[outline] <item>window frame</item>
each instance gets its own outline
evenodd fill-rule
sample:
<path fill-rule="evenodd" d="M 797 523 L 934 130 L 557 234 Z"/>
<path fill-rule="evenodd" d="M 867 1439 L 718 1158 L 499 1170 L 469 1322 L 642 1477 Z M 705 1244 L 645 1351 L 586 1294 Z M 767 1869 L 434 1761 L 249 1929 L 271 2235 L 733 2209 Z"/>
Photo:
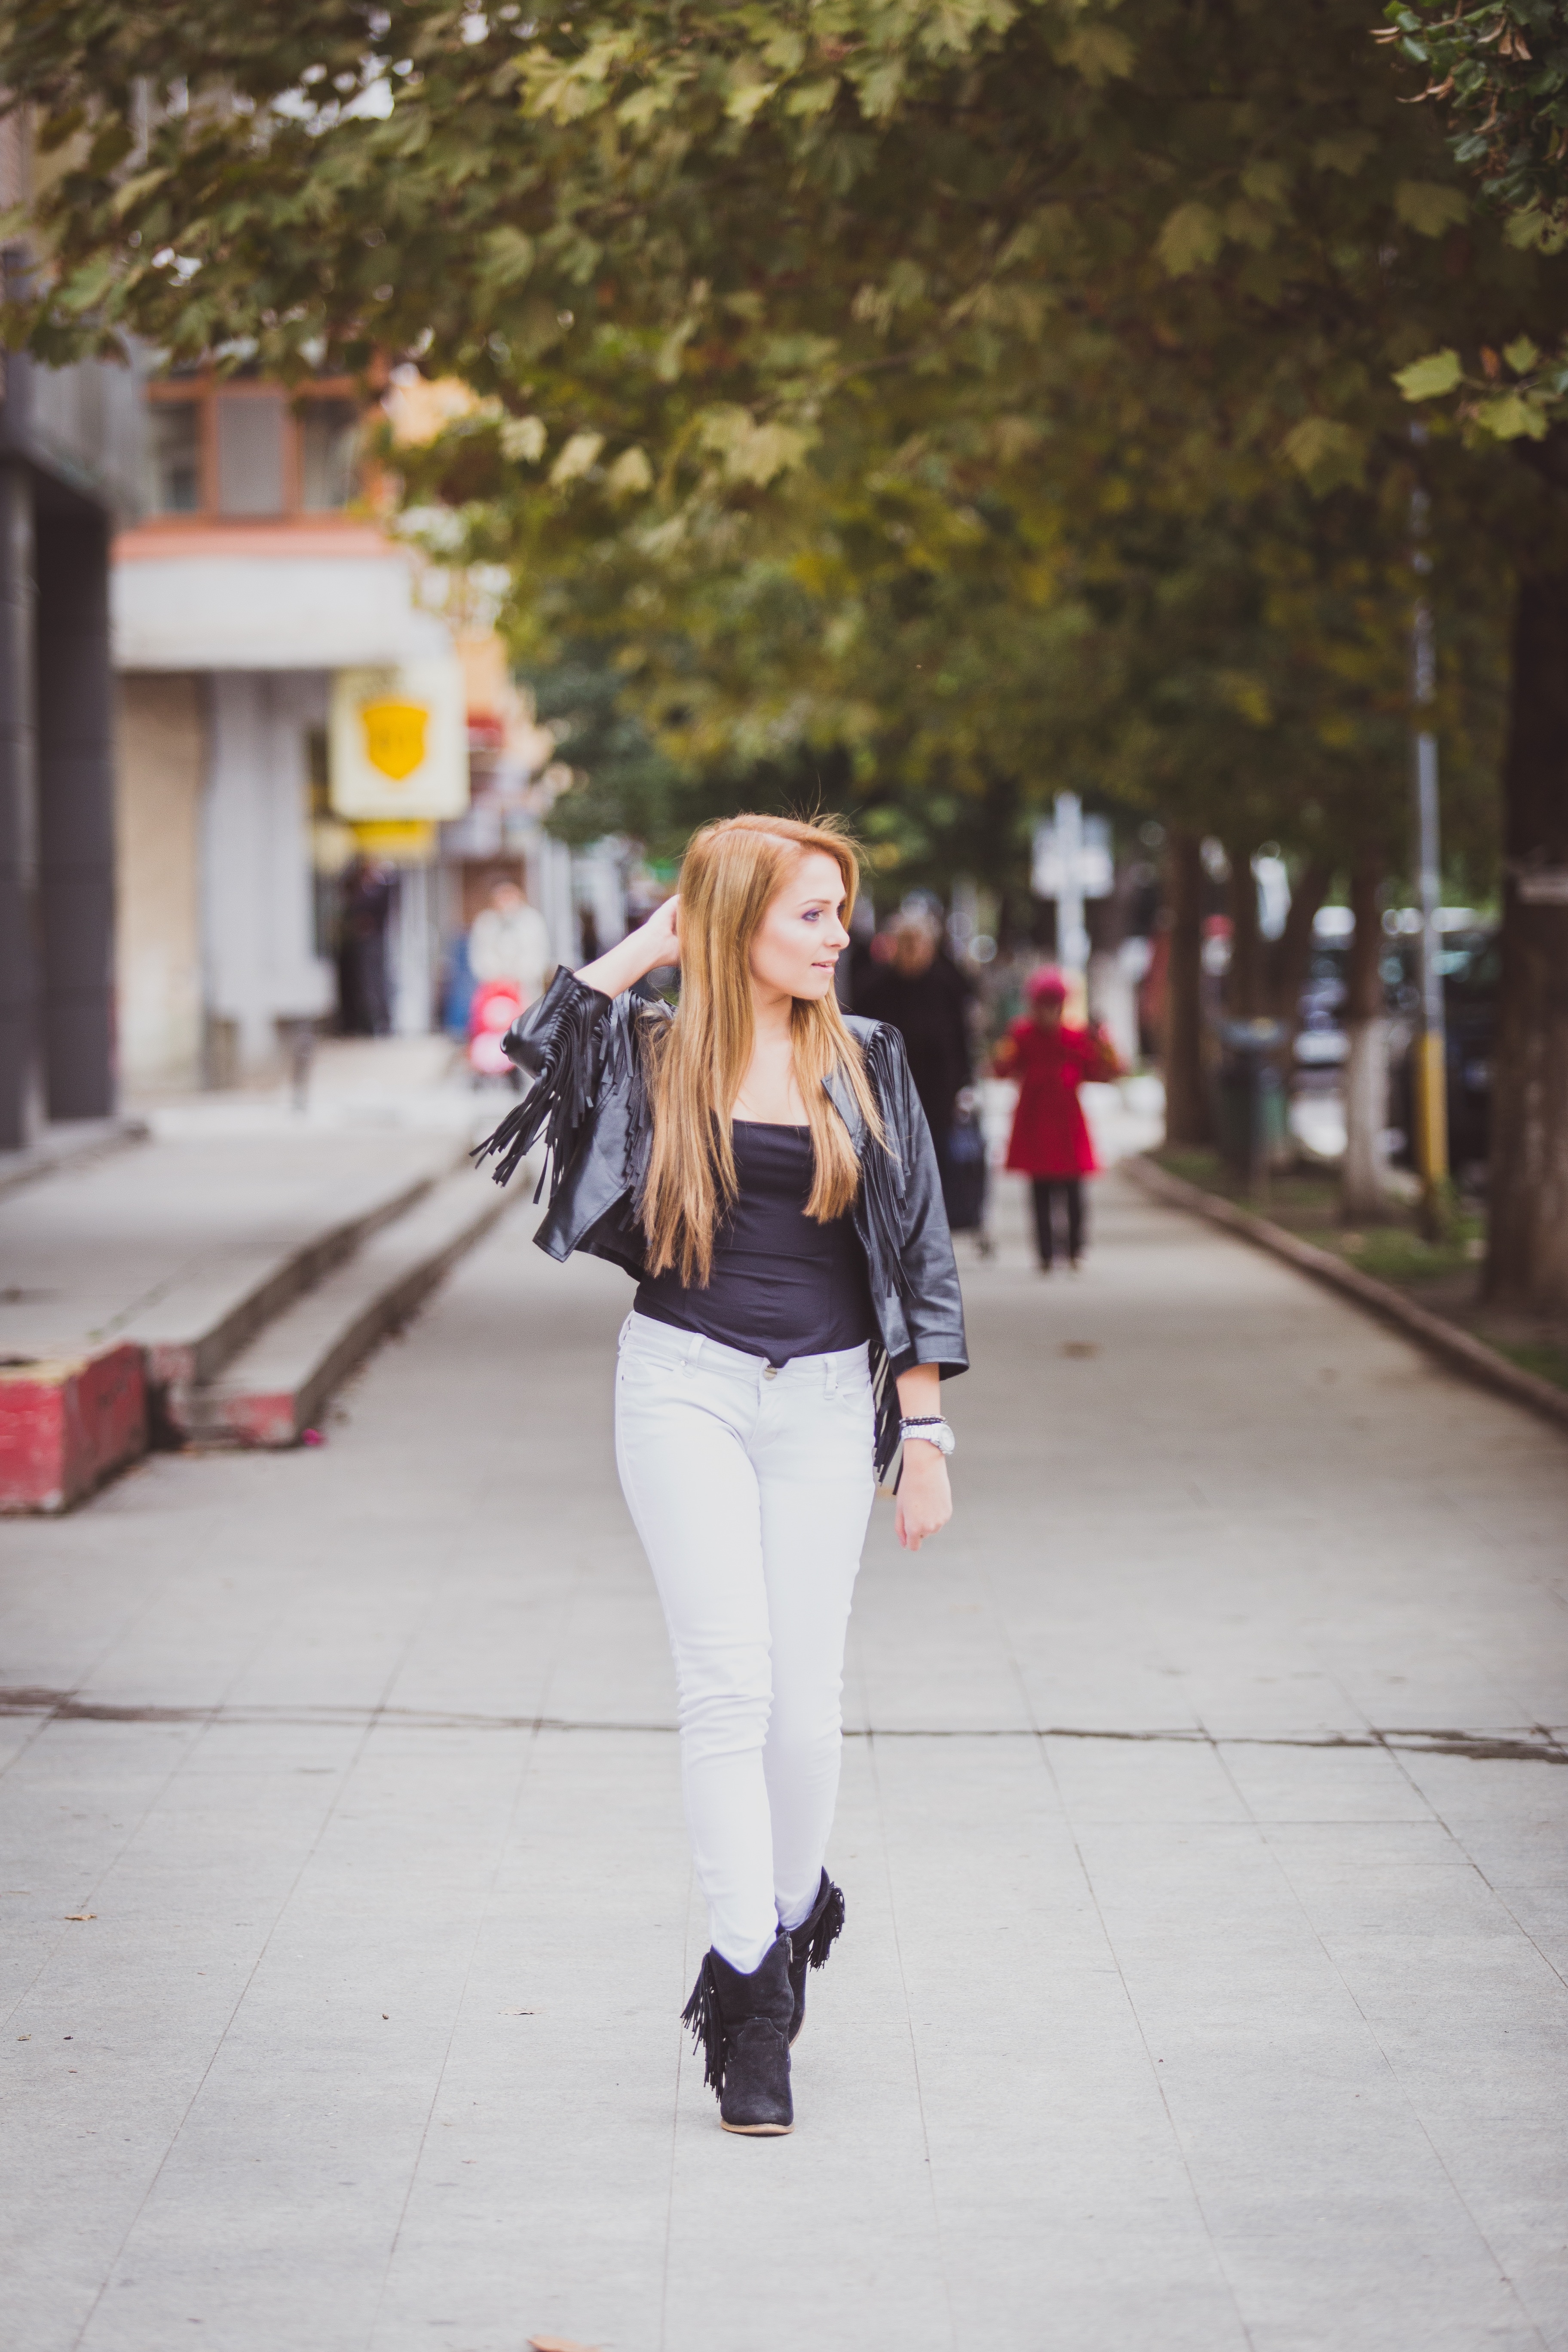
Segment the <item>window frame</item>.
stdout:
<path fill-rule="evenodd" d="M 193 404 L 198 409 L 197 449 L 198 502 L 194 509 L 180 510 L 148 505 L 145 522 L 172 530 L 222 528 L 261 530 L 302 523 L 327 529 L 363 522 L 365 517 L 353 509 L 370 497 L 371 472 L 362 460 L 357 468 L 354 499 L 341 509 L 304 507 L 302 409 L 319 403 L 349 404 L 362 419 L 370 412 L 361 387 L 349 376 L 324 377 L 292 394 L 271 379 L 218 375 L 208 368 L 199 372 L 158 379 L 145 386 L 150 406 Z M 226 514 L 218 501 L 218 398 L 277 397 L 281 390 L 284 397 L 283 464 L 283 505 L 276 514 Z"/>

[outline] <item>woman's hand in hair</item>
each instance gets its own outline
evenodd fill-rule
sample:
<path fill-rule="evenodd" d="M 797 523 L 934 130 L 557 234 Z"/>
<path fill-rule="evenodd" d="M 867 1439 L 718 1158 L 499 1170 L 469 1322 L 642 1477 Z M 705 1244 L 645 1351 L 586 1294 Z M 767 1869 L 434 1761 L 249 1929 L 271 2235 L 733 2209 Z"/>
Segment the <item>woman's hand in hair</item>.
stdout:
<path fill-rule="evenodd" d="M 680 951 L 679 930 L 679 895 L 671 895 L 652 913 L 635 937 L 645 944 L 649 960 L 646 968 L 650 971 L 659 966 L 679 963 Z"/>
<path fill-rule="evenodd" d="M 904 1443 L 900 1477 L 895 1502 L 895 1527 L 899 1543 L 907 1550 L 917 1551 L 923 1541 L 944 1528 L 952 1517 L 952 1505 L 946 1459 L 933 1444 L 912 1437 Z"/>
<path fill-rule="evenodd" d="M 674 895 L 662 903 L 642 926 L 575 974 L 580 982 L 613 998 L 626 992 L 655 969 L 678 963 L 680 953 L 678 925 L 679 898 Z"/>

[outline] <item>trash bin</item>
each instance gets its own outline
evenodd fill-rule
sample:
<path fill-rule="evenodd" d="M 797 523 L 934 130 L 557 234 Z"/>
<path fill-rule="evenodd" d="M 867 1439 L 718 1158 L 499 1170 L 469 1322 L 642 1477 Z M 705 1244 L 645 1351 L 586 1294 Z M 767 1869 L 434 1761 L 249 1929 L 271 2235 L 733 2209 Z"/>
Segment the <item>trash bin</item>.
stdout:
<path fill-rule="evenodd" d="M 1270 1168 L 1285 1160 L 1288 1139 L 1287 1097 L 1279 1065 L 1289 1034 L 1284 1024 L 1268 1017 L 1221 1023 L 1216 1129 L 1220 1153 L 1226 1164 L 1252 1191 L 1259 1188 Z"/>

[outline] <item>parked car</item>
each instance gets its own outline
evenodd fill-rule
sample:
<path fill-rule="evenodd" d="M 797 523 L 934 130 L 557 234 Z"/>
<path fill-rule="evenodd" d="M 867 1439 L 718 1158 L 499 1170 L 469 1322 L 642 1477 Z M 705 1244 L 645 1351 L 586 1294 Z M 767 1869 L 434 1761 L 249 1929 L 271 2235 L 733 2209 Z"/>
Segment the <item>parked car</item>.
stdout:
<path fill-rule="evenodd" d="M 1315 927 L 1311 958 L 1299 1003 L 1299 1019 L 1293 1051 L 1298 1072 L 1334 1071 L 1343 1065 L 1348 1054 L 1348 1039 L 1343 1024 L 1350 937 L 1345 929 Z M 1349 911 L 1336 908 L 1322 911 L 1336 915 Z"/>
<path fill-rule="evenodd" d="M 1489 1151 L 1490 1063 L 1499 980 L 1499 949 L 1496 929 L 1465 908 L 1444 908 L 1440 918 L 1443 940 L 1439 966 L 1444 988 L 1450 1167 L 1461 1176 L 1483 1170 Z M 1332 907 L 1321 909 L 1314 926 L 1312 953 L 1301 995 L 1294 1053 L 1297 1093 L 1336 1093 L 1350 1045 L 1343 1022 L 1352 924 L 1348 908 Z M 1389 1035 L 1391 1150 L 1396 1164 L 1413 1165 L 1412 1046 L 1420 1026 L 1418 916 L 1403 908 L 1385 916 L 1380 970 Z"/>

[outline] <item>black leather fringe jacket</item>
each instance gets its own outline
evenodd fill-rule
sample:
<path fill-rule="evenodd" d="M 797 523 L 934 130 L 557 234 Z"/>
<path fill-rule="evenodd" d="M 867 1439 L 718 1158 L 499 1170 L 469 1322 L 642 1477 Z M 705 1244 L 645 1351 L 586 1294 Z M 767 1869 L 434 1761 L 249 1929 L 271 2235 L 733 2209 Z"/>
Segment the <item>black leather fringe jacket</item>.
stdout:
<path fill-rule="evenodd" d="M 562 970 L 542 998 L 518 1018 L 504 1042 L 509 1057 L 534 1077 L 533 1087 L 474 1154 L 479 1162 L 495 1156 L 494 1181 L 504 1185 L 542 1136 L 546 1144 L 549 1205 L 534 1238 L 558 1262 L 578 1249 L 609 1259 L 640 1280 L 645 1273 L 645 1241 L 638 1211 L 651 1146 L 651 1119 L 637 1030 L 642 1023 L 670 1018 L 668 1007 L 626 994 L 612 1000 Z M 912 1083 L 902 1038 L 886 1024 L 849 1015 L 883 1119 L 887 1150 L 871 1137 L 851 1087 L 838 1072 L 824 1084 L 850 1133 L 862 1171 L 852 1218 L 868 1263 L 878 1333 L 871 1366 L 877 1400 L 876 1470 L 885 1479 L 899 1447 L 896 1376 L 917 1364 L 936 1363 L 944 1378 L 968 1369 L 962 1298 L 931 1136 Z"/>

